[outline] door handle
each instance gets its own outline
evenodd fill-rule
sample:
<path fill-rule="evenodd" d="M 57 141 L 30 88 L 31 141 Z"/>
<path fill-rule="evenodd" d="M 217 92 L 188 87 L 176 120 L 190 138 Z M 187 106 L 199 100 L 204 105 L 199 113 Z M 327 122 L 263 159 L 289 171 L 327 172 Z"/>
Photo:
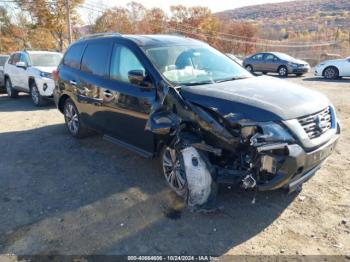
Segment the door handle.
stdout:
<path fill-rule="evenodd" d="M 112 97 L 113 95 L 111 91 L 107 90 L 104 91 L 104 96 L 108 98 Z"/>
<path fill-rule="evenodd" d="M 70 80 L 70 84 L 74 86 L 77 86 L 77 82 L 73 80 Z"/>

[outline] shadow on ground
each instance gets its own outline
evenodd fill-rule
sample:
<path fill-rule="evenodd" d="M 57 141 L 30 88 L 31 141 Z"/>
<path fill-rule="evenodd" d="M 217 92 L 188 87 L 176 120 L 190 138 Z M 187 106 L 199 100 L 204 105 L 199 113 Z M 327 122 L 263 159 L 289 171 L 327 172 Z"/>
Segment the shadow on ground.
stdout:
<path fill-rule="evenodd" d="M 0 112 L 12 112 L 19 111 L 17 112 L 24 111 L 31 111 L 44 110 L 56 108 L 55 107 L 53 100 L 48 100 L 48 101 L 47 105 L 40 107 L 36 107 L 33 103 L 29 95 L 27 94 L 22 93 L 16 98 L 11 98 L 6 95 L 8 94 L 1 94 L 0 92 Z M 16 102 L 16 106 L 14 107 L 12 102 Z"/>
<path fill-rule="evenodd" d="M 349 84 L 350 82 L 350 78 L 346 78 L 332 79 L 328 79 L 321 77 L 307 77 L 302 79 L 304 80 L 302 81 L 314 81 L 321 82 L 338 83 L 345 83 Z"/>
<path fill-rule="evenodd" d="M 235 188 L 231 190 L 222 187 L 217 201 L 224 206 L 224 211 L 217 214 L 206 214 L 192 213 L 185 209 L 182 203 L 166 186 L 156 160 L 144 159 L 130 152 L 109 143 L 97 136 L 82 140 L 75 140 L 69 136 L 63 124 L 58 124 L 20 132 L 0 133 L 0 196 L 0 253 L 12 253 L 20 255 L 44 254 L 206 254 L 221 255 L 235 246 L 248 240 L 269 226 L 293 200 L 296 195 L 287 195 L 280 191 L 264 193 L 258 193 L 256 203 L 252 204 L 254 193 Z"/>

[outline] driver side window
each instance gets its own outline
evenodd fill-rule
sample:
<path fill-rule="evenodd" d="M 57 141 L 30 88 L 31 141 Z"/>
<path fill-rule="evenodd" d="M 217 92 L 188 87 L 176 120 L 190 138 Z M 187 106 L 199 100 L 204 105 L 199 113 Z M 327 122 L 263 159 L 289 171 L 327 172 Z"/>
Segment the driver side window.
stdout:
<path fill-rule="evenodd" d="M 132 84 L 130 80 L 129 79 L 128 73 L 133 70 L 143 71 L 145 75 L 145 69 L 139 60 L 136 56 L 129 48 L 119 45 L 115 45 L 113 49 L 112 59 L 111 61 L 110 78 L 116 80 Z"/>

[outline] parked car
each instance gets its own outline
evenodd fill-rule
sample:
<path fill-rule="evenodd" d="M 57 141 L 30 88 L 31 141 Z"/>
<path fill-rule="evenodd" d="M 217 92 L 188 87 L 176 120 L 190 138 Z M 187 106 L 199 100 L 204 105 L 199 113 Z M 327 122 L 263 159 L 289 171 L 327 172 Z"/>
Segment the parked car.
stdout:
<path fill-rule="evenodd" d="M 196 208 L 210 208 L 215 195 L 217 183 L 236 183 L 245 188 L 255 188 L 262 191 L 283 188 L 293 191 L 313 175 L 334 149 L 340 133 L 335 109 L 325 96 L 317 92 L 280 79 L 254 76 L 223 54 L 203 42 L 184 37 L 160 35 L 147 36 L 110 34 L 87 36 L 70 46 L 54 75 L 57 80 L 54 96 L 57 107 L 63 114 L 68 131 L 73 137 L 80 138 L 98 131 L 109 141 L 126 147 L 146 157 L 160 156 L 163 173 L 169 186 L 180 196 L 186 196 L 189 206 Z"/>
<path fill-rule="evenodd" d="M 4 65 L 9 56 L 7 55 L 0 55 L 0 88 L 4 87 L 5 83 L 4 78 Z"/>
<path fill-rule="evenodd" d="M 226 55 L 238 64 L 242 66 L 243 65 L 243 61 L 237 57 L 233 54 L 229 53 L 226 53 Z"/>
<path fill-rule="evenodd" d="M 20 51 L 12 54 L 5 64 L 4 69 L 6 91 L 7 91 L 9 97 L 14 98 L 18 97 L 18 92 L 23 92 L 30 93 L 33 101 L 36 106 L 41 106 L 46 104 L 48 98 L 52 98 L 52 95 L 55 83 L 52 79 L 52 71 L 56 69 L 62 57 L 62 53 L 42 51 Z"/>
<path fill-rule="evenodd" d="M 336 79 L 340 77 L 349 77 L 350 75 L 350 55 L 349 57 L 342 59 L 331 60 L 325 61 L 322 62 L 315 67 L 315 76 L 322 76 L 326 78 L 327 79 Z"/>
<path fill-rule="evenodd" d="M 243 60 L 243 65 L 248 71 L 253 72 L 261 72 L 265 74 L 268 73 L 278 73 L 282 77 L 286 77 L 290 74 L 294 74 L 298 76 L 301 76 L 306 73 L 310 70 L 310 65 L 305 61 L 294 58 L 286 54 L 277 52 L 272 52 L 268 53 L 259 53 L 252 55 Z"/>

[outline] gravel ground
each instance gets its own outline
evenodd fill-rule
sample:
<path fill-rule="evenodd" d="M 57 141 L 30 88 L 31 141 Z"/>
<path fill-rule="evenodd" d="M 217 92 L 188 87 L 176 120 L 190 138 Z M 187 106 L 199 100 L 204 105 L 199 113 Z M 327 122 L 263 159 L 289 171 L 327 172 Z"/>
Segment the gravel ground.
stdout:
<path fill-rule="evenodd" d="M 204 214 L 192 213 L 183 208 L 183 204 L 166 186 L 156 160 L 147 160 L 118 146 L 112 145 L 97 136 L 82 140 L 73 139 L 66 131 L 62 115 L 52 105 L 44 108 L 35 108 L 26 94 L 16 99 L 9 99 L 5 94 L 0 96 L 0 253 L 21 255 L 36 254 L 202 254 L 222 255 L 227 254 L 305 254 L 339 254 L 350 255 L 350 115 L 350 78 L 339 81 L 327 81 L 309 76 L 302 78 L 291 77 L 286 80 L 300 83 L 326 94 L 336 106 L 343 133 L 337 149 L 317 175 L 304 185 L 301 192 L 287 195 L 282 191 L 258 193 L 256 203 L 252 203 L 254 193 L 237 188 L 220 188 L 219 200 L 225 209 L 219 214 Z"/>

